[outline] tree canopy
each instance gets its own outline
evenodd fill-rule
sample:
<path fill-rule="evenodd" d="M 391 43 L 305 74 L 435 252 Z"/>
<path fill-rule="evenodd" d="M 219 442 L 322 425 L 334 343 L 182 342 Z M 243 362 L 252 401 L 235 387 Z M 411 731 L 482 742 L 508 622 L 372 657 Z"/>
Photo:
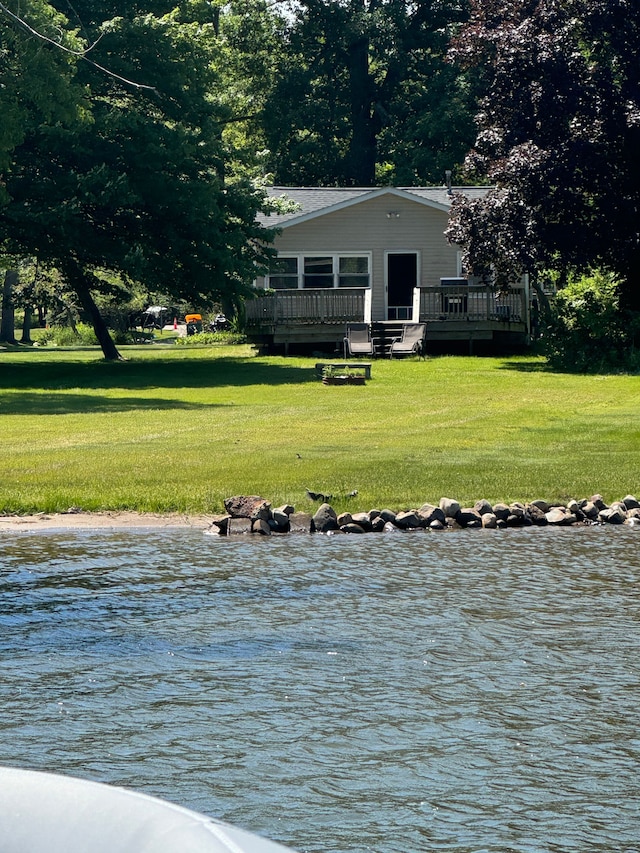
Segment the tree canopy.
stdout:
<path fill-rule="evenodd" d="M 82 90 L 74 81 L 75 68 L 82 43 L 66 25 L 66 19 L 51 5 L 43 0 L 29 0 L 15 5 L 15 11 L 7 6 L 0 14 L 0 99 L 2 118 L 0 122 L 0 175 L 4 174 L 11 161 L 11 153 L 42 123 L 68 123 L 77 120 L 82 107 Z M 6 200 L 4 182 L 0 179 L 0 203 Z"/>
<path fill-rule="evenodd" d="M 640 309 L 640 289 L 637 281 L 640 246 L 640 67 L 636 56 L 640 30 L 640 5 L 626 0 L 473 0 L 470 18 L 452 47 L 452 56 L 467 68 L 489 68 L 489 83 L 477 117 L 478 129 L 475 145 L 467 159 L 468 169 L 489 179 L 496 186 L 484 199 L 472 201 L 459 197 L 455 200 L 448 236 L 466 248 L 466 266 L 482 272 L 492 265 L 502 283 L 525 271 L 535 275 L 546 268 L 583 269 L 595 265 L 617 273 L 623 284 L 624 304 Z"/>
<path fill-rule="evenodd" d="M 474 87 L 473 80 L 445 58 L 449 40 L 468 11 L 463 0 L 299 0 L 294 17 L 283 20 L 281 47 L 275 54 L 262 121 L 262 129 L 276 183 L 298 185 L 353 185 L 442 183 L 444 170 L 460 164 L 473 138 Z"/>
<path fill-rule="evenodd" d="M 200 2 L 184 2 L 180 8 L 168 11 L 155 4 L 158 15 L 130 4 L 112 4 L 120 16 L 101 21 L 100 5 L 80 2 L 73 7 L 90 41 L 98 40 L 90 52 L 91 62 L 77 62 L 75 80 L 86 92 L 86 111 L 72 124 L 43 120 L 17 141 L 4 177 L 10 201 L 0 208 L 0 238 L 7 251 L 35 255 L 44 263 L 56 265 L 65 275 L 92 321 L 106 357 L 119 357 L 91 295 L 103 286 L 99 270 L 108 270 L 196 303 L 221 293 L 228 299 L 244 291 L 262 257 L 264 232 L 254 224 L 263 195 L 234 169 L 233 153 L 224 146 L 223 128 L 232 115 L 216 94 L 218 89 L 216 21 L 203 19 Z M 23 6 L 23 18 L 30 12 L 29 3 Z"/>

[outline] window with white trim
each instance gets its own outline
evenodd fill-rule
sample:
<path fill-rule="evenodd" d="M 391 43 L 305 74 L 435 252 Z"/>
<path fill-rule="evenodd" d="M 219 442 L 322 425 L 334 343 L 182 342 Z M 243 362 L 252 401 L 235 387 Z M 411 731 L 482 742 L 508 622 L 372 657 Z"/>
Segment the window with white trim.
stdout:
<path fill-rule="evenodd" d="M 278 257 L 271 260 L 267 286 L 274 289 L 294 289 L 298 287 L 298 261 L 297 257 Z"/>
<path fill-rule="evenodd" d="M 304 288 L 308 289 L 350 287 L 370 287 L 370 274 L 371 262 L 370 255 L 353 253 L 319 254 L 282 255 L 272 260 L 269 274 L 265 282 L 266 287 L 277 289 L 287 289 Z"/>
<path fill-rule="evenodd" d="M 369 287 L 369 258 L 366 256 L 340 256 L 338 259 L 338 287 Z"/>
<path fill-rule="evenodd" d="M 334 288 L 333 258 L 329 256 L 304 256 L 304 267 L 303 286 L 305 289 L 312 288 Z"/>

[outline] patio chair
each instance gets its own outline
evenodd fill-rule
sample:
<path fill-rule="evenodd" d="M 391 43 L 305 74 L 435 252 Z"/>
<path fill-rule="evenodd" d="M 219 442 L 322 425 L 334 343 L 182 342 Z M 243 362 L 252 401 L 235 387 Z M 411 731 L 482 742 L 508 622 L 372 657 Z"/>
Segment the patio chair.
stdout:
<path fill-rule="evenodd" d="M 390 348 L 390 359 L 395 355 L 407 355 L 416 354 L 424 358 L 425 343 L 427 326 L 423 323 L 410 323 L 404 325 L 402 336 L 392 340 Z"/>
<path fill-rule="evenodd" d="M 347 325 L 346 329 L 346 333 L 343 341 L 344 345 L 344 353 L 345 359 L 355 356 L 373 356 L 374 350 L 369 325 L 365 323 L 356 323 Z"/>

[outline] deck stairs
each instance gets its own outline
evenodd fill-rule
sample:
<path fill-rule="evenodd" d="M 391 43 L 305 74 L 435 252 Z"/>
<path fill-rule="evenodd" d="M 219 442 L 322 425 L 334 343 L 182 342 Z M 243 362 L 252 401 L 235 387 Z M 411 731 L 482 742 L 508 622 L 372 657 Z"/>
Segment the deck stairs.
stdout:
<path fill-rule="evenodd" d="M 391 344 L 394 338 L 398 338 L 402 336 L 403 327 L 406 323 L 402 321 L 380 321 L 371 323 L 371 332 L 374 343 L 374 353 L 375 357 L 389 357 L 390 353 Z"/>

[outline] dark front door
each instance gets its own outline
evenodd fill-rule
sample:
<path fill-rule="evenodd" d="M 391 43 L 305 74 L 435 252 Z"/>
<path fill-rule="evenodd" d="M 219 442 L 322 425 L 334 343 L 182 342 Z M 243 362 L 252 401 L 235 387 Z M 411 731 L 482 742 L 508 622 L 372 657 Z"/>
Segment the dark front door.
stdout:
<path fill-rule="evenodd" d="M 387 319 L 392 320 L 412 320 L 412 315 L 414 289 L 417 285 L 417 253 L 388 253 L 387 258 Z"/>

